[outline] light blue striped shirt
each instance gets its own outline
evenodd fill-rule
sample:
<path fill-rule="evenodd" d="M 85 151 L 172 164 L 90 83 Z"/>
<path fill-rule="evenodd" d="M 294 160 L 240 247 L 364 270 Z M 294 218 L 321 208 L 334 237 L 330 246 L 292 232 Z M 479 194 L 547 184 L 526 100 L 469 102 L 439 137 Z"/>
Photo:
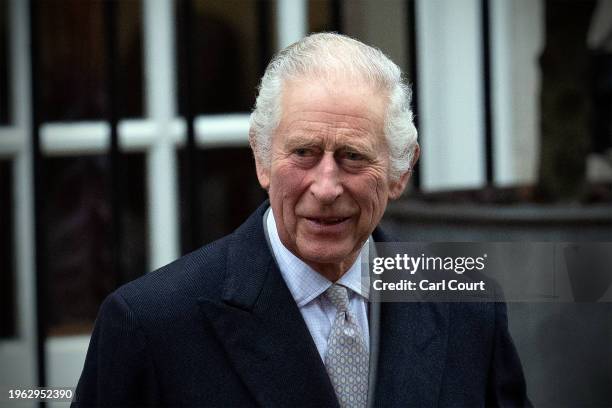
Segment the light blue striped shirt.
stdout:
<path fill-rule="evenodd" d="M 282 275 L 303 317 L 323 361 L 327 347 L 327 342 L 336 313 L 336 308 L 326 297 L 321 295 L 331 286 L 332 282 L 314 270 L 288 250 L 281 242 L 272 211 L 270 210 L 265 221 L 272 250 Z M 361 328 L 367 346 L 369 347 L 369 333 L 367 309 L 367 305 L 369 282 L 363 282 L 361 274 L 361 259 L 367 259 L 368 242 L 366 242 L 353 265 L 337 282 L 349 289 L 349 307 Z"/>

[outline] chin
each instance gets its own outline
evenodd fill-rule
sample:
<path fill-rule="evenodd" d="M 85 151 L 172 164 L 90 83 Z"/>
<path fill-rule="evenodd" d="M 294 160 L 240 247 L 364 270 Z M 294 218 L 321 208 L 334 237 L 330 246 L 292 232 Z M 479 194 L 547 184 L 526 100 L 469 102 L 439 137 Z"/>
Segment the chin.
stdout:
<path fill-rule="evenodd" d="M 300 249 L 300 253 L 305 260 L 309 262 L 321 264 L 340 264 L 350 257 L 354 253 L 346 248 L 334 248 L 327 245 L 325 246 L 317 246 Z"/>

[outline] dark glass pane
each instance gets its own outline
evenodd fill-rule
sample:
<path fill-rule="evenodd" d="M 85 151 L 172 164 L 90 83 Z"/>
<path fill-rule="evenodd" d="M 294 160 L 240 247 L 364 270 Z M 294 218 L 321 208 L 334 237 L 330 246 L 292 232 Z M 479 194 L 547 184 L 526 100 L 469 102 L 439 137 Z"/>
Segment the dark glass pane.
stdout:
<path fill-rule="evenodd" d="M 0 0 L 0 125 L 4 124 L 8 124 L 10 112 L 9 105 L 9 98 L 10 92 L 9 87 L 8 74 L 9 67 L 8 48 L 8 4 L 7 0 Z"/>
<path fill-rule="evenodd" d="M 122 187 L 121 239 L 122 243 L 120 273 L 113 268 L 110 241 L 112 237 L 112 214 L 110 202 L 109 160 L 104 155 L 73 157 L 46 158 L 44 163 L 46 170 L 46 182 L 42 194 L 46 198 L 44 215 L 45 243 L 44 264 L 47 270 L 48 296 L 47 315 L 51 335 L 87 332 L 91 328 L 101 302 L 116 287 L 145 273 L 147 264 L 145 197 L 144 154 L 127 154 L 122 157 Z"/>
<path fill-rule="evenodd" d="M 44 0 L 35 2 L 39 25 L 39 36 L 38 40 L 40 61 L 39 76 L 41 95 L 40 107 L 43 121 L 58 121 L 104 119 L 108 108 L 106 64 L 107 60 L 104 33 L 104 1 L 90 0 Z M 118 79 L 120 91 L 118 113 L 123 117 L 143 116 L 142 97 L 142 38 L 141 1 L 131 0 L 117 3 L 117 15 L 118 39 L 117 50 L 120 75 Z"/>
<path fill-rule="evenodd" d="M 338 20 L 341 13 L 340 6 L 341 8 L 341 1 L 327 0 L 308 0 L 308 7 L 309 14 L 308 19 L 308 28 L 309 32 L 321 32 L 326 31 L 341 32 L 341 28 Z"/>
<path fill-rule="evenodd" d="M 177 56 L 182 56 L 179 60 L 179 111 L 185 114 L 185 99 L 184 81 L 187 69 L 184 52 L 190 47 L 193 51 L 190 55 L 192 63 L 192 76 L 189 91 L 192 95 L 192 110 L 194 114 L 207 113 L 245 112 L 250 110 L 254 104 L 256 87 L 262 72 L 262 68 L 271 48 L 270 32 L 272 19 L 268 11 L 270 3 L 265 1 L 247 0 L 198 0 L 191 3 L 192 12 L 191 19 L 192 34 L 190 39 L 184 37 L 182 30 L 186 17 L 183 12 L 182 2 L 177 2 Z"/>
<path fill-rule="evenodd" d="M 13 184 L 12 163 L 8 160 L 2 160 L 0 163 L 0 338 L 15 336 L 16 334 L 15 278 L 14 262 L 13 239 L 14 220 L 13 207 Z"/>
<path fill-rule="evenodd" d="M 408 2 L 404 0 L 309 0 L 309 32 L 331 31 L 340 32 L 368 44 L 379 48 L 406 72 L 409 72 L 409 33 Z"/>
<path fill-rule="evenodd" d="M 117 51 L 120 65 L 118 81 L 120 90 L 118 111 L 121 117 L 144 117 L 144 102 L 143 47 L 142 33 L 143 29 L 142 14 L 142 0 L 118 1 L 118 19 L 117 26 L 119 31 L 118 36 L 119 47 Z"/>
<path fill-rule="evenodd" d="M 196 247 L 211 242 L 228 234 L 244 222 L 249 215 L 268 197 L 259 184 L 256 175 L 253 157 L 250 148 L 244 148 L 226 148 L 198 150 L 196 154 L 195 194 L 197 219 L 192 222 L 195 227 Z M 185 151 L 179 152 L 181 207 L 182 244 L 183 252 L 187 252 L 192 249 L 186 246 L 187 239 L 185 235 L 188 210 L 188 206 L 184 199 L 186 190 L 190 181 L 186 168 Z"/>

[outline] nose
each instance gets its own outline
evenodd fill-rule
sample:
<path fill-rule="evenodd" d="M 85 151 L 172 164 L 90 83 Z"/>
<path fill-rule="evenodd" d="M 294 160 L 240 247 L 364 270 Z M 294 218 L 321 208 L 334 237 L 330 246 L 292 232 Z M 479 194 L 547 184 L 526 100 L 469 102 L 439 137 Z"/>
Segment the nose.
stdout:
<path fill-rule="evenodd" d="M 323 205 L 328 205 L 334 203 L 337 198 L 343 193 L 343 187 L 340 178 L 340 170 L 332 152 L 325 152 L 320 161 L 315 168 L 314 179 L 310 187 L 311 194 Z"/>

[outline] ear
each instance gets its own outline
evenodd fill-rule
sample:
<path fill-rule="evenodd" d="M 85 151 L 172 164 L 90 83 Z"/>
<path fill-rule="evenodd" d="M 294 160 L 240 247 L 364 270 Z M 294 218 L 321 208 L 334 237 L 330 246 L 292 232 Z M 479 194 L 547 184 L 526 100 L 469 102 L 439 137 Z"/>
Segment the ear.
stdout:
<path fill-rule="evenodd" d="M 400 176 L 399 180 L 394 181 L 390 182 L 390 186 L 389 197 L 391 200 L 395 200 L 399 198 L 404 191 L 410 178 L 413 169 L 420 155 L 420 148 L 418 144 L 416 144 L 411 164 L 410 165 L 410 169 Z"/>
<path fill-rule="evenodd" d="M 257 176 L 260 184 L 266 191 L 268 190 L 270 183 L 270 176 L 269 167 L 264 166 L 262 165 L 260 160 L 257 156 L 257 153 L 255 161 Z"/>
<path fill-rule="evenodd" d="M 269 167 L 264 165 L 263 164 L 260 156 L 261 154 L 257 147 L 255 133 L 252 127 L 249 131 L 249 142 L 254 155 L 257 175 L 260 185 L 267 191 L 270 184 L 270 180 Z"/>

